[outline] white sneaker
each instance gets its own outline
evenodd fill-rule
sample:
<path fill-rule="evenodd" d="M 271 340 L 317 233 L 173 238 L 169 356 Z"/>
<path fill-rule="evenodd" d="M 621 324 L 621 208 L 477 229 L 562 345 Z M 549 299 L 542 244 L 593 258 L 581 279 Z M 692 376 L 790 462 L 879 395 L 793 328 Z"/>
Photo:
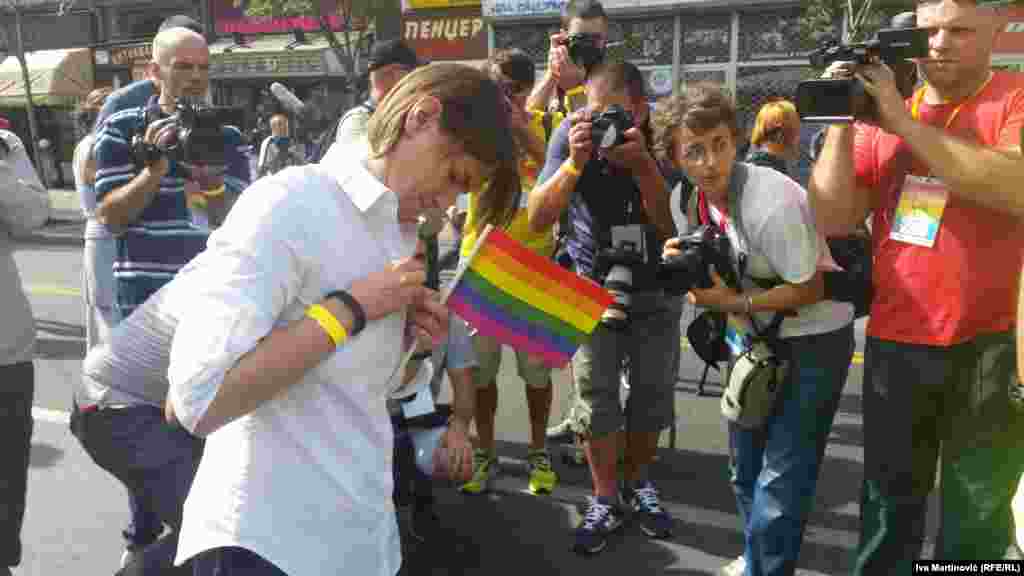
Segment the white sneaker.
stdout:
<path fill-rule="evenodd" d="M 728 564 L 722 567 L 718 572 L 719 576 L 744 576 L 746 571 L 746 564 L 744 556 L 740 556 Z"/>

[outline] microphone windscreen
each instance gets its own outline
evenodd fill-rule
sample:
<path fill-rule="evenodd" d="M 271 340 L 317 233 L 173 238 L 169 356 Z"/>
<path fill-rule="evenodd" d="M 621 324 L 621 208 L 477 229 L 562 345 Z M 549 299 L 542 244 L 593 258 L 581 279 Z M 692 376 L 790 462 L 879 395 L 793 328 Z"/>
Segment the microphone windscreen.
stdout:
<path fill-rule="evenodd" d="M 305 105 L 296 95 L 283 85 L 277 82 L 273 82 L 269 88 L 271 93 L 286 107 L 293 113 L 300 116 L 304 113 Z"/>

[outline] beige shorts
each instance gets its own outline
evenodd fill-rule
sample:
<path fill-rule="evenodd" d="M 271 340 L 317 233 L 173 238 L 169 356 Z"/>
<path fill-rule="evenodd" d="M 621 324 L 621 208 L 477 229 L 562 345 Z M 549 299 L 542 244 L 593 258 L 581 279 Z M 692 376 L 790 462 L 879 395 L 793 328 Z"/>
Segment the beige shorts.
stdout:
<path fill-rule="evenodd" d="M 491 382 L 495 380 L 500 367 L 503 351 L 503 346 L 491 337 L 483 336 L 478 333 L 472 337 L 478 363 L 478 367 L 474 380 L 478 389 L 487 387 Z M 551 386 L 551 369 L 541 361 L 525 352 L 515 350 L 518 374 L 530 388 L 547 388 Z"/>

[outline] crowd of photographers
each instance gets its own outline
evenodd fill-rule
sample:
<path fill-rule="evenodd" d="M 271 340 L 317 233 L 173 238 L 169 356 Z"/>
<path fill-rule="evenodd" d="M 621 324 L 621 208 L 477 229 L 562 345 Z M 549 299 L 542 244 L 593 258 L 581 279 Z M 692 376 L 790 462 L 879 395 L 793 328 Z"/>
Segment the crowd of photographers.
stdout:
<path fill-rule="evenodd" d="M 392 576 L 401 566 L 394 503 L 413 505 L 412 536 L 422 541 L 436 533 L 431 476 L 452 478 L 467 497 L 488 491 L 499 471 L 495 434 L 502 346 L 446 312 L 437 298 L 486 225 L 499 226 L 528 248 L 605 287 L 615 299 L 568 366 L 573 396 L 564 424 L 585 456 L 593 486 L 571 540 L 577 554 L 598 554 L 628 521 L 650 538 L 670 538 L 677 525 L 661 502 L 654 463 L 660 433 L 672 425 L 684 304 L 702 311 L 684 330 L 693 349 L 706 363 L 723 366 L 721 411 L 728 424 L 729 474 L 744 534 L 744 553 L 720 569 L 724 576 L 794 575 L 824 454 L 854 351 L 854 319 L 869 315 L 864 355 L 864 476 L 855 575 L 904 573 L 922 551 L 926 502 L 941 469 L 941 531 L 934 556 L 945 559 L 1018 558 L 1010 505 L 1024 466 L 1019 444 L 1022 401 L 1014 326 L 1024 242 L 1020 238 L 1024 78 L 991 69 L 990 55 L 1004 12 L 970 0 L 927 0 L 866 45 L 830 44 L 814 55 L 824 77 L 800 84 L 794 102 L 774 101 L 760 109 L 744 160 L 735 103 L 719 84 L 695 83 L 651 107 L 640 69 L 605 57 L 609 19 L 597 0 L 572 0 L 563 8 L 562 29 L 551 38 L 547 70 L 538 81 L 530 58 L 519 49 L 498 50 L 480 70 L 456 64 L 425 64 L 400 40 L 375 45 L 370 66 L 370 99 L 339 117 L 315 163 L 295 152 L 286 114 L 274 115 L 253 175 L 242 136 L 200 100 L 208 90 L 209 51 L 198 24 L 177 16 L 160 27 L 145 83 L 91 94 L 84 108 L 100 118 L 75 152 L 76 183 L 88 218 L 83 281 L 89 350 L 75 398 L 71 429 L 93 460 L 126 486 L 131 512 L 120 574 L 268 575 L 354 572 Z M 516 370 L 526 386 L 530 433 L 527 487 L 533 494 L 551 494 L 558 484 L 544 433 L 552 405 L 552 370 L 524 351 L 515 351 Z M 0 373 L 29 385 L 7 438 L 23 439 L 32 375 L 17 337 Z M 0 560 L 16 566 L 24 480 L 19 460 L 4 530 Z M 813 139 L 807 188 L 792 177 L 804 117 L 832 123 Z M 36 214 L 37 181 L 16 175 L 18 205 L 0 214 Z M 461 243 L 451 255 L 438 255 L 437 232 L 445 209 Z M 1 177 L 18 149 L 1 129 Z M 452 390 L 450 407 L 438 406 L 444 374 Z M 28 217 L 3 220 L 10 229 L 36 222 Z M 408 345 L 412 362 L 395 372 Z"/>

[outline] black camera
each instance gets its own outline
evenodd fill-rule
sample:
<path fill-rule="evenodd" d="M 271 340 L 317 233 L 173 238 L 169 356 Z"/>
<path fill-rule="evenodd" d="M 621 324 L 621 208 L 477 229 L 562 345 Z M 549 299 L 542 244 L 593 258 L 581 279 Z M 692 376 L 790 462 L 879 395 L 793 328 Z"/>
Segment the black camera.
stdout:
<path fill-rule="evenodd" d="M 882 61 L 893 68 L 899 84 L 906 85 L 898 76 L 912 74 L 912 65 L 908 68 L 908 60 L 928 57 L 928 29 L 915 28 L 893 28 L 880 30 L 876 38 L 869 42 L 854 44 L 843 44 L 832 38 L 826 40 L 808 56 L 813 67 L 826 68 L 834 62 L 853 62 L 860 66 Z M 867 94 L 861 81 L 855 77 L 834 79 L 818 79 L 801 82 L 796 90 L 796 105 L 800 116 L 804 121 L 829 123 L 850 122 L 856 119 L 877 120 L 877 106 L 873 98 Z"/>
<path fill-rule="evenodd" d="M 228 125 L 237 125 L 240 110 L 229 107 L 215 107 L 198 100 L 189 98 L 180 98 L 176 103 L 175 113 L 165 118 L 151 120 L 147 114 L 147 129 L 150 124 L 159 124 L 158 130 L 163 130 L 165 126 L 174 126 L 172 130 L 165 130 L 154 145 L 148 145 L 143 142 L 144 133 L 136 134 L 133 143 L 137 159 L 146 165 L 151 164 L 161 156 L 178 163 L 188 172 L 201 165 L 216 170 L 227 165 L 227 157 L 223 128 Z"/>
<path fill-rule="evenodd" d="M 607 150 L 625 143 L 624 133 L 635 126 L 631 114 L 619 105 L 611 105 L 605 111 L 592 113 L 590 121 L 592 125 L 591 132 L 595 152 Z"/>
<path fill-rule="evenodd" d="M 733 263 L 733 252 L 728 238 L 718 227 L 703 225 L 680 237 L 681 245 L 679 249 L 681 254 L 662 260 L 658 270 L 660 284 L 667 293 L 675 295 L 684 294 L 694 288 L 706 289 L 713 286 L 710 270 L 711 265 L 727 285 L 738 289 L 739 285 Z"/>
<path fill-rule="evenodd" d="M 602 324 L 615 331 L 622 331 L 628 327 L 630 320 L 630 311 L 632 303 L 633 281 L 633 272 L 646 264 L 645 227 L 641 225 L 617 226 L 612 228 L 612 247 L 600 250 L 598 268 L 609 270 L 604 278 L 603 285 L 613 297 L 613 301 L 605 311 L 600 320 Z"/>
<path fill-rule="evenodd" d="M 567 46 L 570 60 L 579 67 L 583 68 L 585 72 L 589 73 L 591 69 L 602 61 L 605 55 L 605 50 L 598 45 L 598 38 L 596 35 L 583 33 L 569 34 L 566 39 L 562 41 L 562 44 Z"/>

